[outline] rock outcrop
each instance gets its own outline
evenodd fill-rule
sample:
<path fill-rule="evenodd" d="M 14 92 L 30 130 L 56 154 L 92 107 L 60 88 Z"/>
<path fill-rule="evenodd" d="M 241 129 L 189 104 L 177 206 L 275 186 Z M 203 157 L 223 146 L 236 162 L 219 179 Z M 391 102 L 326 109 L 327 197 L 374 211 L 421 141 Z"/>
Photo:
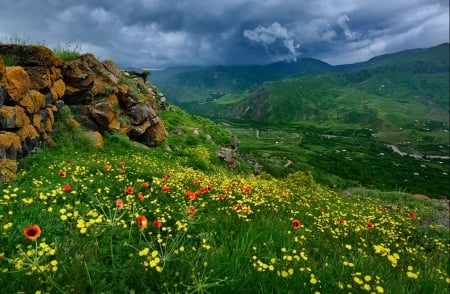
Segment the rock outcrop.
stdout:
<path fill-rule="evenodd" d="M 128 135 L 131 139 L 149 146 L 159 145 L 166 137 L 167 133 L 162 121 L 157 114 L 159 101 L 152 86 L 148 84 L 142 76 L 128 73 L 119 69 L 111 60 L 100 62 L 91 54 L 85 54 L 74 60 L 63 62 L 47 47 L 36 45 L 10 45 L 0 44 L 0 105 L 0 180 L 8 181 L 17 171 L 16 160 L 33 151 L 40 142 L 52 146 L 54 143 L 52 138 L 57 110 L 64 104 L 70 107 L 77 120 L 74 124 L 80 124 L 89 130 L 88 135 L 92 137 L 98 146 L 102 145 L 101 133 L 115 131 Z M 6 66 L 3 59 L 15 63 Z"/>

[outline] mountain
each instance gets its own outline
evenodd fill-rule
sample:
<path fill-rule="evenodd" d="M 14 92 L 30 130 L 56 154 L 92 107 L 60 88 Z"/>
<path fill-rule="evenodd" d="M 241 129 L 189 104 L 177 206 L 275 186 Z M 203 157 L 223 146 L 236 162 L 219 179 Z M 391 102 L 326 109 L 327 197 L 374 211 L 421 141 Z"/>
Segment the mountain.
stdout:
<path fill-rule="evenodd" d="M 279 62 L 266 65 L 230 66 L 213 66 L 199 69 L 191 68 L 173 68 L 161 71 L 154 71 L 151 77 L 151 81 L 162 90 L 167 98 L 172 102 L 179 103 L 197 101 L 203 102 L 212 100 L 226 94 L 246 92 L 256 87 L 264 82 L 278 80 L 290 77 L 301 76 L 309 74 L 315 75 L 336 70 L 334 67 L 322 61 L 310 58 L 304 58 L 294 62 Z"/>
<path fill-rule="evenodd" d="M 377 57 L 364 63 L 345 66 L 331 67 L 331 73 L 302 76 L 269 82 L 265 82 L 251 90 L 241 93 L 229 93 L 211 101 L 195 101 L 184 102 L 179 100 L 180 105 L 190 112 L 211 117 L 258 121 L 267 123 L 284 124 L 302 122 L 325 126 L 371 128 L 375 130 L 405 128 L 415 120 L 433 121 L 437 124 L 448 123 L 449 113 L 448 99 L 449 87 L 449 66 L 448 43 L 431 48 L 413 50 Z M 279 66 L 274 64 L 263 69 Z M 193 73 L 184 73 L 188 76 L 193 76 Z M 315 65 L 321 64 L 314 61 Z"/>

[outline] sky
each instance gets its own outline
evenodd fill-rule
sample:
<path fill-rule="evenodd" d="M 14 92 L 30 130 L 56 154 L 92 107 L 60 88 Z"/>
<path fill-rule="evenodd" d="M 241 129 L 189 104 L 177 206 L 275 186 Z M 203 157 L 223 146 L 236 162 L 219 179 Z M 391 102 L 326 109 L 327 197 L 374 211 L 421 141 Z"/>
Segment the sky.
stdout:
<path fill-rule="evenodd" d="M 95 54 L 99 60 L 111 59 L 121 67 L 134 67 L 152 69 L 191 65 L 211 65 L 264 64 L 280 61 L 295 61 L 299 58 L 313 57 L 334 65 L 365 61 L 378 55 L 416 48 L 425 48 L 449 42 L 449 0 L 199 0 L 0 0 L 0 42 L 7 43 L 20 42 L 41 44 L 51 48 L 58 46 Z"/>

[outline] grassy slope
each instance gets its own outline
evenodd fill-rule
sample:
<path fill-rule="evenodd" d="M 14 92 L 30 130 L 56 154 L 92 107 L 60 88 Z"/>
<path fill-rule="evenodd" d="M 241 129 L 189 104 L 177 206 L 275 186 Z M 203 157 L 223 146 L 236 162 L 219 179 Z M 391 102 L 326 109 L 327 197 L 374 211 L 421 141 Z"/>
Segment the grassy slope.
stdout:
<path fill-rule="evenodd" d="M 150 149 L 134 146 L 123 137 L 115 135 L 107 136 L 104 150 L 93 149 L 78 131 L 67 125 L 60 125 L 56 149 L 40 149 L 37 154 L 20 162 L 21 173 L 17 180 L 1 186 L 3 195 L 0 199 L 0 242 L 0 286 L 5 293 L 27 292 L 132 293 L 207 293 L 286 293 L 299 291 L 309 293 L 366 292 L 368 288 L 379 293 L 446 293 L 450 282 L 447 258 L 449 240 L 448 227 L 421 225 L 436 221 L 442 212 L 430 203 L 413 199 L 403 193 L 383 193 L 376 191 L 355 191 L 352 197 L 344 196 L 316 183 L 308 173 L 296 173 L 283 179 L 232 173 L 213 160 L 202 170 L 191 168 L 199 165 L 197 155 L 182 152 L 187 148 L 202 147 L 210 150 L 225 137 L 220 129 L 203 118 L 190 116 L 175 107 L 171 112 L 162 113 L 169 131 L 182 130 L 184 134 L 171 136 L 167 144 L 177 151 L 167 152 L 166 146 Z M 41 226 L 42 234 L 35 242 L 25 239 L 23 229 L 33 224 Z M 147 228 L 139 229 L 135 221 L 138 215 L 146 216 L 149 223 Z M 197 198 L 188 200 L 186 191 L 199 192 Z M 301 222 L 300 228 L 292 228 L 294 218 Z M 154 220 L 162 221 L 162 228 L 153 227 Z M 200 137 L 191 133 L 193 128 L 200 129 Z M 124 202 L 123 208 L 116 206 L 118 198 Z M 213 140 L 206 140 L 205 133 L 210 133 Z"/>

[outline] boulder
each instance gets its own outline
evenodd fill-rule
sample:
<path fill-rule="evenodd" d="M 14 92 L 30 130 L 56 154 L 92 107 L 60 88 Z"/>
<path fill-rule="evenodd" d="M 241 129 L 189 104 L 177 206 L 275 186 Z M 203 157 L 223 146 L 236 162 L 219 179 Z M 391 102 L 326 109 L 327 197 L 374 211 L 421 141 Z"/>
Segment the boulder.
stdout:
<path fill-rule="evenodd" d="M 18 165 L 16 160 L 7 159 L 3 159 L 0 163 L 0 180 L 3 182 L 7 182 L 12 180 L 16 178 L 17 175 Z"/>
<path fill-rule="evenodd" d="M 233 169 L 235 169 L 237 165 L 237 156 L 235 150 L 233 149 L 223 147 L 219 147 L 221 148 L 218 150 L 217 156 L 227 164 L 227 166 Z"/>
<path fill-rule="evenodd" d="M 0 109 L 0 129 L 6 130 L 15 129 L 22 127 L 26 125 L 30 124 L 30 120 L 26 114 L 24 109 L 22 107 L 18 106 L 2 106 Z"/>
<path fill-rule="evenodd" d="M 150 107 L 145 104 L 141 103 L 135 105 L 129 109 L 129 115 L 131 122 L 132 125 L 139 125 L 152 118 L 156 116 L 156 114 L 150 108 Z"/>
<path fill-rule="evenodd" d="M 93 141 L 94 145 L 95 146 L 100 149 L 103 149 L 104 145 L 104 141 L 102 136 L 101 133 L 93 131 L 88 131 L 87 134 L 89 138 Z"/>
<path fill-rule="evenodd" d="M 65 62 L 62 68 L 62 72 L 66 85 L 79 90 L 89 90 L 93 85 L 96 75 L 92 68 L 96 65 L 99 65 L 99 63 L 92 54 L 85 54 L 79 58 L 68 62 Z"/>
<path fill-rule="evenodd" d="M 28 154 L 33 152 L 36 147 L 38 146 L 40 137 L 35 128 L 31 125 L 27 125 L 19 129 L 16 133 L 20 140 L 22 149 L 22 155 L 24 156 Z"/>
<path fill-rule="evenodd" d="M 35 90 L 31 90 L 25 95 L 20 100 L 18 104 L 24 108 L 28 114 L 33 114 L 38 112 L 38 111 L 46 106 L 46 97 L 42 94 L 39 92 Z"/>
<path fill-rule="evenodd" d="M 156 146 L 162 143 L 164 140 L 168 135 L 163 123 L 161 121 L 147 128 L 144 133 L 137 141 L 142 143 L 148 146 Z"/>
<path fill-rule="evenodd" d="M 66 86 L 63 80 L 61 79 L 59 79 L 55 81 L 50 89 L 50 92 L 52 96 L 53 101 L 55 101 L 61 98 L 62 98 L 65 93 L 66 89 Z"/>
<path fill-rule="evenodd" d="M 10 132 L 2 132 L 4 131 L 0 132 L 0 162 L 5 159 L 9 159 L 14 160 L 17 158 L 17 154 L 18 152 L 22 152 L 22 148 L 20 140 L 20 137 L 14 133 Z"/>
<path fill-rule="evenodd" d="M 104 102 L 95 105 L 91 112 L 91 115 L 95 121 L 99 124 L 100 128 L 104 130 L 107 130 L 109 125 L 113 120 L 116 116 L 114 112 L 112 110 L 112 105 L 108 103 Z"/>
<path fill-rule="evenodd" d="M 18 66 L 11 67 L 6 67 L 6 75 L 7 83 L 6 88 L 10 97 L 13 101 L 17 101 L 29 90 L 30 86 L 30 79 L 27 73 L 22 67 Z"/>
<path fill-rule="evenodd" d="M 40 91 L 47 91 L 50 89 L 52 82 L 51 78 L 51 74 L 48 68 L 35 66 L 36 67 L 24 67 L 24 68 L 28 75 L 30 79 L 30 88 L 33 89 Z"/>
<path fill-rule="evenodd" d="M 0 44 L 0 55 L 9 55 L 14 56 L 17 64 L 26 67 L 44 67 L 48 68 L 53 66 L 56 67 L 61 67 L 61 62 L 60 58 L 53 54 L 53 52 L 48 48 L 44 46 L 38 45 L 29 45 L 7 44 Z"/>

